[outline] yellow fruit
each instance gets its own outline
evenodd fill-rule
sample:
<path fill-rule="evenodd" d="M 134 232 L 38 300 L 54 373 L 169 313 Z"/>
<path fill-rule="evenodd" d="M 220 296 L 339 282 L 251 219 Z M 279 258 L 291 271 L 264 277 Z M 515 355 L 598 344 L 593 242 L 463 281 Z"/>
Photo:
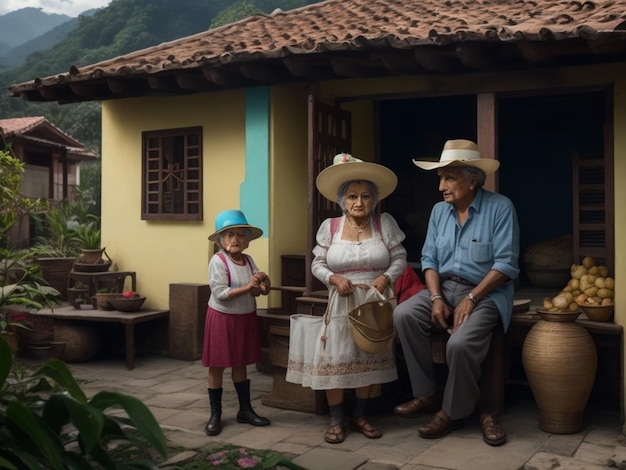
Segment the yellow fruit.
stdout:
<path fill-rule="evenodd" d="M 571 312 L 575 312 L 579 310 L 581 310 L 580 309 L 579 305 L 575 302 L 573 302 L 569 305 L 568 310 Z"/>
<path fill-rule="evenodd" d="M 569 301 L 565 295 L 556 295 L 552 300 L 553 306 L 560 310 L 563 310 L 568 308 L 570 302 Z"/>
<path fill-rule="evenodd" d="M 571 270 L 570 273 L 572 278 L 575 279 L 580 279 L 583 275 L 587 274 L 587 268 L 581 265 L 573 265 Z"/>
<path fill-rule="evenodd" d="M 598 288 L 594 286 L 595 287 L 590 287 L 584 290 L 584 293 L 588 295 L 589 297 L 593 297 L 597 295 Z"/>
<path fill-rule="evenodd" d="M 605 306 L 612 305 L 613 305 L 613 300 L 610 298 L 606 298 L 602 299 L 601 305 Z"/>
<path fill-rule="evenodd" d="M 582 293 L 576 297 L 576 302 L 581 305 L 585 303 L 588 297 L 586 294 Z"/>
<path fill-rule="evenodd" d="M 587 268 L 589 268 L 595 265 L 595 260 L 591 257 L 584 257 L 581 264 Z"/>
<path fill-rule="evenodd" d="M 607 277 L 609 273 L 608 267 L 603 265 L 604 266 L 599 266 L 599 275 L 602 277 Z"/>
<path fill-rule="evenodd" d="M 595 276 L 598 276 L 600 271 L 598 266 L 593 266 L 588 269 L 588 274 L 591 274 Z"/>
<path fill-rule="evenodd" d="M 589 269 L 591 266 L 595 266 L 596 265 L 596 261 L 590 256 L 585 256 L 583 259 L 582 263 L 585 268 Z"/>
<path fill-rule="evenodd" d="M 553 299 L 549 297 L 545 297 L 543 300 L 543 307 L 544 309 L 549 311 L 550 309 L 554 307 L 552 300 Z"/>
<path fill-rule="evenodd" d="M 572 291 L 579 289 L 580 285 L 580 280 L 575 278 L 573 278 L 568 282 L 568 286 L 572 288 Z"/>
<path fill-rule="evenodd" d="M 611 298 L 615 295 L 614 294 L 613 290 L 608 289 L 604 288 L 600 288 L 597 292 L 597 296 L 603 299 L 606 298 Z"/>
<path fill-rule="evenodd" d="M 606 277 L 605 280 L 605 287 L 609 289 L 615 289 L 615 282 L 614 278 L 610 277 Z"/>
<path fill-rule="evenodd" d="M 600 289 L 605 288 L 606 281 L 605 283 L 605 278 L 601 277 L 599 277 L 595 279 L 594 285 Z"/>

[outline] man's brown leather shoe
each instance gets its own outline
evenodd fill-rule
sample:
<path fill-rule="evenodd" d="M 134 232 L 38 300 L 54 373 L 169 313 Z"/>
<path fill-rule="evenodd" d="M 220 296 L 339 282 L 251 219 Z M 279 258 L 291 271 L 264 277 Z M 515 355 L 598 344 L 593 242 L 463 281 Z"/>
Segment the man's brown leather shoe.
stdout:
<path fill-rule="evenodd" d="M 452 431 L 461 428 L 463 425 L 463 420 L 454 420 L 440 416 L 439 414 L 434 414 L 426 424 L 418 428 L 418 432 L 421 438 L 434 439 L 444 437 Z"/>
<path fill-rule="evenodd" d="M 416 418 L 420 414 L 429 411 L 434 411 L 438 407 L 438 403 L 436 403 L 435 395 L 428 397 L 416 398 L 410 401 L 395 407 L 394 412 L 395 415 L 407 418 Z"/>

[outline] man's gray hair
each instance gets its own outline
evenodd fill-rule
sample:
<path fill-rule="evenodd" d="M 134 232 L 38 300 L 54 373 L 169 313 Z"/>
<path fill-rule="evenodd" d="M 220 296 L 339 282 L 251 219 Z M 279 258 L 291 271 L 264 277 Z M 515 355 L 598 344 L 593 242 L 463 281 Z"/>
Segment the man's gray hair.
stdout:
<path fill-rule="evenodd" d="M 477 175 L 478 186 L 482 188 L 485 183 L 486 179 L 486 173 L 481 169 L 476 167 L 470 166 L 462 166 L 460 169 L 467 178 L 470 178 L 472 174 Z"/>

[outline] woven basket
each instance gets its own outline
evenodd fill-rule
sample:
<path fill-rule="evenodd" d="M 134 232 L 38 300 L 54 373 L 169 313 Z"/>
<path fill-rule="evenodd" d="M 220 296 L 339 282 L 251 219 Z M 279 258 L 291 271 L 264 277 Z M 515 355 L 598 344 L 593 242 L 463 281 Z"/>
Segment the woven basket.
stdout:
<path fill-rule="evenodd" d="M 96 293 L 95 295 L 97 304 L 97 308 L 103 310 L 113 310 L 114 308 L 110 301 L 115 298 L 119 297 L 123 294 L 117 293 Z"/>
<path fill-rule="evenodd" d="M 575 323 L 575 318 L 570 321 L 548 321 L 541 319 L 532 327 L 523 344 L 522 355 L 523 365 L 531 388 L 539 409 L 540 428 L 545 432 L 560 434 L 576 433 L 582 431 L 584 411 L 594 383 L 597 366 L 597 353 L 595 343 L 586 329 Z"/>

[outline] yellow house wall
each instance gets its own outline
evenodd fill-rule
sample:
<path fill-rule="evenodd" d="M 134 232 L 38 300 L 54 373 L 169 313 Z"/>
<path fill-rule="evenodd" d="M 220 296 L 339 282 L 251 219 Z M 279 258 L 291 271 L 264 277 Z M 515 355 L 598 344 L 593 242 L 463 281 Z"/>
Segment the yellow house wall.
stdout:
<path fill-rule="evenodd" d="M 214 217 L 222 210 L 239 206 L 240 186 L 245 179 L 245 115 L 243 90 L 189 96 L 108 101 L 103 103 L 103 178 L 102 209 L 103 244 L 119 269 L 137 271 L 138 290 L 148 296 L 146 307 L 168 308 L 169 283 L 188 282 L 206 283 L 209 248 L 207 236 L 214 231 Z M 312 92 L 324 101 L 331 103 L 338 98 L 344 100 L 341 107 L 352 111 L 353 127 L 352 153 L 365 160 L 373 160 L 376 154 L 372 96 L 383 94 L 398 96 L 420 93 L 426 96 L 457 93 L 473 84 L 478 92 L 499 92 L 485 89 L 485 83 L 495 83 L 488 74 L 456 77 L 400 77 L 393 79 L 349 80 L 322 82 L 309 89 L 300 85 L 272 87 L 270 117 L 270 237 L 255 240 L 248 250 L 259 266 L 270 274 L 274 285 L 280 284 L 280 254 L 305 252 L 307 230 L 307 95 Z M 141 220 L 141 131 L 203 125 L 204 165 L 204 220 L 200 222 L 158 222 Z M 612 85 L 614 90 L 615 276 L 618 285 L 626 276 L 626 206 L 620 202 L 626 200 L 626 187 L 620 183 L 626 176 L 626 134 L 620 132 L 626 125 L 626 66 L 606 66 L 560 69 L 524 74 L 498 75 L 500 83 L 519 83 L 519 88 L 555 89 L 563 87 L 599 86 Z M 626 325 L 626 297 L 616 290 L 616 323 Z M 278 302 L 278 293 L 270 295 L 270 304 Z M 262 308 L 266 299 L 259 299 Z"/>
<path fill-rule="evenodd" d="M 214 219 L 224 209 L 239 208 L 240 186 L 245 179 L 244 96 L 243 90 L 224 93 L 201 94 L 190 96 L 132 99 L 103 102 L 102 111 L 102 179 L 102 241 L 108 254 L 121 271 L 135 271 L 137 275 L 137 290 L 147 296 L 145 307 L 165 309 L 169 308 L 169 284 L 174 283 L 208 283 L 208 260 L 213 248 L 206 237 L 215 231 Z M 141 171 L 142 131 L 168 129 L 201 125 L 203 129 L 203 142 L 204 220 L 197 222 L 163 221 L 141 221 Z M 246 252 L 254 258 L 260 269 L 265 270 L 268 264 L 268 238 L 253 240 Z M 259 300 L 260 307 L 266 300 L 262 296 Z"/>
<path fill-rule="evenodd" d="M 272 88 L 270 117 L 271 127 L 271 153 L 270 177 L 271 181 L 270 210 L 269 271 L 273 285 L 281 285 L 281 255 L 304 253 L 306 248 L 307 218 L 307 193 L 306 189 L 308 157 L 307 152 L 307 95 L 300 87 L 283 86 Z M 280 306 L 280 292 L 271 292 L 269 302 L 269 306 Z"/>

